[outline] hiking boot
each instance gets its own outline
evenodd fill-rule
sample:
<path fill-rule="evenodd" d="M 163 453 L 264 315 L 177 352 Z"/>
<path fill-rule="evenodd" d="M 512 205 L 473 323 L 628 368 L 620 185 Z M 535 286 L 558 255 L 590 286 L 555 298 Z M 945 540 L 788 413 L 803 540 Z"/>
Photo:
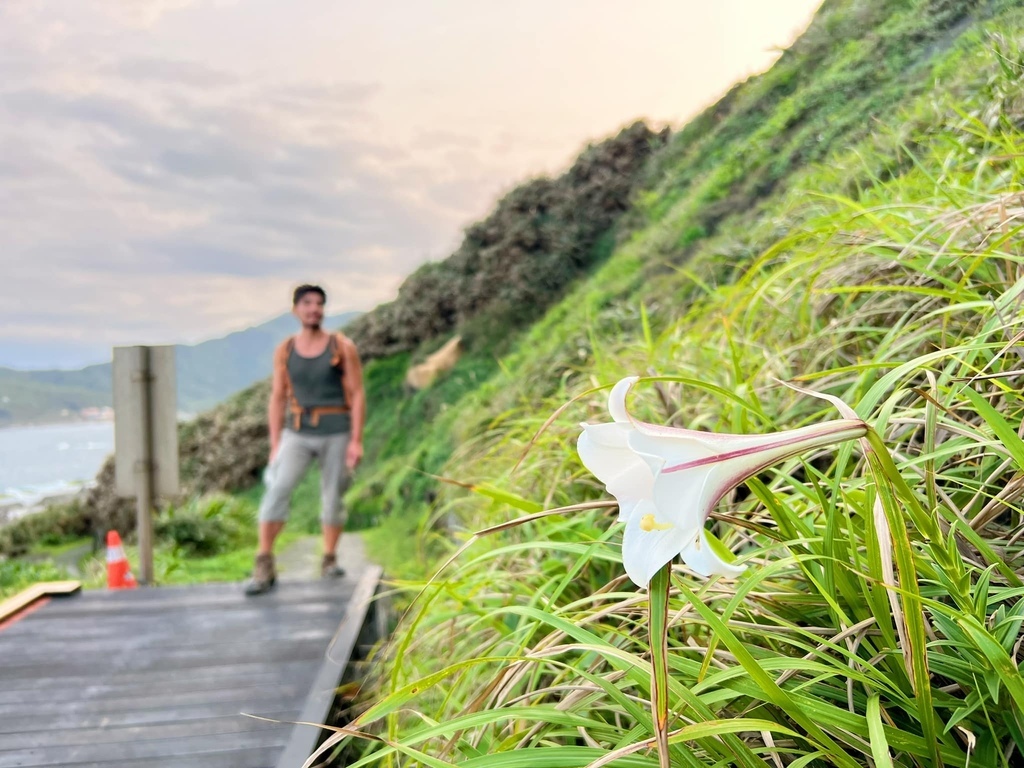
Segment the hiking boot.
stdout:
<path fill-rule="evenodd" d="M 257 554 L 252 576 L 245 586 L 245 594 L 250 596 L 262 594 L 267 592 L 276 584 L 276 574 L 274 564 L 274 558 L 272 554 Z"/>
<path fill-rule="evenodd" d="M 345 573 L 344 569 L 337 565 L 337 559 L 335 554 L 325 554 L 322 559 L 321 572 L 321 577 L 326 579 L 343 577 Z"/>

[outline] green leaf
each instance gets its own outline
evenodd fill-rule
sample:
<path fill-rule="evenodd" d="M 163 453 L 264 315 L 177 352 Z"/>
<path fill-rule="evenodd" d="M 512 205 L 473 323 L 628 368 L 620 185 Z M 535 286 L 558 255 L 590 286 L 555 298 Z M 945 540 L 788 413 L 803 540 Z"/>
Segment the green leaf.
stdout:
<path fill-rule="evenodd" d="M 553 747 L 536 748 L 493 754 L 460 762 L 458 768 L 583 768 L 608 753 L 598 748 L 567 746 L 551 746 Z M 614 768 L 655 768 L 658 764 L 656 760 L 641 754 L 622 756 L 614 761 Z"/>
<path fill-rule="evenodd" d="M 906 522 L 902 517 L 896 498 L 897 493 L 906 502 L 914 502 L 912 493 L 899 475 L 886 448 L 873 432 L 868 431 L 873 450 L 870 458 L 870 464 L 876 479 L 878 496 L 888 523 L 893 544 L 893 553 L 899 580 L 901 603 L 909 648 L 910 676 L 913 681 L 919 719 L 925 740 L 930 746 L 934 763 L 940 766 L 941 760 L 939 753 L 940 737 L 933 707 L 931 681 L 928 666 L 927 641 L 920 588 L 914 554 Z"/>
<path fill-rule="evenodd" d="M 490 498 L 500 503 L 504 503 L 522 511 L 529 513 L 536 513 L 540 512 L 544 509 L 543 505 L 523 498 L 511 492 L 498 489 L 486 484 L 475 484 L 470 487 L 472 491 L 479 494 Z"/>
<path fill-rule="evenodd" d="M 1019 471 L 1024 468 L 1024 443 L 1018 435 L 1016 431 L 986 399 L 969 387 L 965 387 L 962 391 L 979 414 L 992 430 L 1014 461 Z"/>
<path fill-rule="evenodd" d="M 1024 600 L 1017 600 L 1008 612 L 1003 611 L 1004 607 L 1000 606 L 1000 614 L 997 618 L 997 622 L 993 628 L 993 634 L 1007 652 L 1011 653 L 1019 635 L 1022 623 L 1024 623 Z"/>
<path fill-rule="evenodd" d="M 649 354 L 653 354 L 655 350 L 649 318 L 645 303 L 640 303 L 640 310 L 642 330 L 646 348 Z"/>
<path fill-rule="evenodd" d="M 986 621 L 988 612 L 987 608 L 989 593 L 989 588 L 992 572 L 995 566 L 990 566 L 979 576 L 975 585 L 973 599 L 975 616 L 982 622 Z"/>
<path fill-rule="evenodd" d="M 369 709 L 360 715 L 354 723 L 354 727 L 364 727 L 368 724 L 373 722 L 400 708 L 426 690 L 452 675 L 478 665 L 484 665 L 496 662 L 511 662 L 523 660 L 518 657 L 481 657 L 467 660 L 448 666 L 432 674 L 417 680 L 393 692 L 376 703 Z"/>
<path fill-rule="evenodd" d="M 800 738 L 801 734 L 774 721 L 752 718 L 738 718 L 733 718 L 697 723 L 685 726 L 672 734 L 669 740 L 672 743 L 686 742 L 718 736 L 723 734 L 767 731 L 793 737 Z"/>
<path fill-rule="evenodd" d="M 893 768 L 889 747 L 884 731 L 881 715 L 881 709 L 880 698 L 878 694 L 874 694 L 868 699 L 866 714 L 872 755 L 877 768 Z"/>
<path fill-rule="evenodd" d="M 946 733 L 950 732 L 956 724 L 974 712 L 978 710 L 983 704 L 982 698 L 977 691 L 972 691 L 965 700 L 965 704 L 955 710 L 948 720 L 944 729 Z"/>
<path fill-rule="evenodd" d="M 1019 753 L 1024 751 L 1024 729 L 1021 725 L 1021 713 L 1013 711 L 1003 710 L 1002 714 L 1002 718 L 1008 729 Z"/>
<path fill-rule="evenodd" d="M 1024 680 L 1010 656 L 1003 647 L 974 617 L 965 616 L 958 619 L 958 624 L 970 638 L 975 647 L 979 649 L 991 665 L 1000 682 L 1006 687 L 1019 711 L 1024 712 Z M 994 695 L 994 700 L 998 700 L 998 695 Z M 999 690 L 997 684 L 994 689 Z"/>
<path fill-rule="evenodd" d="M 735 563 L 737 559 L 735 554 L 711 531 L 705 529 L 705 536 L 711 550 L 726 563 Z"/>

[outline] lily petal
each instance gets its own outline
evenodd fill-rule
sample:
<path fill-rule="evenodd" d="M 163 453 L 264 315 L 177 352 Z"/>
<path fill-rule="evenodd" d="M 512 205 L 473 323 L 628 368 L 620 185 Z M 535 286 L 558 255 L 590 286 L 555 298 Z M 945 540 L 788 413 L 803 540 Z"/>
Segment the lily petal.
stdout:
<path fill-rule="evenodd" d="M 644 501 L 639 505 L 635 513 L 627 519 L 623 536 L 622 553 L 623 564 L 627 574 L 632 581 L 639 586 L 646 587 L 655 573 L 676 557 L 687 543 L 688 533 L 673 526 L 663 530 L 644 531 L 640 526 L 645 516 L 657 513 L 652 502 Z"/>
<path fill-rule="evenodd" d="M 702 527 L 706 515 L 702 511 L 715 502 L 705 498 L 716 489 L 708 481 L 717 465 L 712 464 L 693 472 L 678 472 L 669 474 L 665 472 L 666 465 L 676 463 L 681 460 L 696 461 L 714 457 L 713 450 L 702 444 L 665 437 L 656 437 L 633 432 L 628 439 L 629 447 L 643 459 L 653 474 L 651 497 L 659 511 L 659 516 L 694 535 Z"/>
<path fill-rule="evenodd" d="M 682 549 L 681 556 L 685 564 L 692 570 L 699 575 L 706 578 L 716 575 L 734 579 L 746 570 L 746 565 L 737 565 L 724 561 L 712 548 L 705 531 L 701 529 L 698 539 Z"/>
<path fill-rule="evenodd" d="M 613 388 L 609 395 L 608 403 L 609 413 L 614 422 L 629 423 L 633 420 L 625 405 L 625 398 L 632 387 L 639 377 L 634 376 L 621 379 Z"/>
<path fill-rule="evenodd" d="M 654 478 L 645 461 L 628 447 L 628 425 L 617 423 L 595 425 L 583 425 L 583 431 L 577 442 L 577 451 L 584 466 L 606 485 L 608 492 L 619 501 L 619 521 L 627 519 L 638 501 L 651 498 Z"/>

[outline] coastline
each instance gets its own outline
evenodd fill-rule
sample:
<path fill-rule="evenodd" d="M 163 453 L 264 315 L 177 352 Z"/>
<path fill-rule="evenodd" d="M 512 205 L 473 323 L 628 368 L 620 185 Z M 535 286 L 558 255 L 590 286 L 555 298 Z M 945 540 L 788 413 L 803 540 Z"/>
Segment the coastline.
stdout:
<path fill-rule="evenodd" d="M 19 425 L 0 429 L 0 526 L 28 517 L 52 507 L 62 507 L 81 499 L 95 485 L 97 476 L 114 447 L 113 422 L 105 419 L 65 419 L 48 425 Z"/>
<path fill-rule="evenodd" d="M 84 498 L 88 491 L 95 485 L 95 480 L 83 483 L 71 484 L 64 488 L 57 488 L 47 491 L 42 491 L 34 495 L 27 494 L 14 496 L 10 495 L 0 495 L 0 527 L 18 520 L 44 511 L 52 506 L 67 504 Z"/>
<path fill-rule="evenodd" d="M 0 430 L 20 429 L 24 429 L 40 427 L 63 426 L 68 426 L 88 424 L 114 424 L 114 418 L 54 418 L 49 420 L 39 421 L 21 421 L 0 423 Z"/>

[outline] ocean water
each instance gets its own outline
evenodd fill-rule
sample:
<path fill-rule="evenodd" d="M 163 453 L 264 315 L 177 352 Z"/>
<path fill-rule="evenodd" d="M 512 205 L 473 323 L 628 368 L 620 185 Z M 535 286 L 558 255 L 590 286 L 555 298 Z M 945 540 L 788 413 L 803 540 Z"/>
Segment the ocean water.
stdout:
<path fill-rule="evenodd" d="M 114 449 L 114 426 L 112 422 L 89 422 L 0 429 L 0 504 L 13 501 L 26 506 L 36 503 L 40 499 L 72 491 L 93 480 L 105 459 Z"/>

